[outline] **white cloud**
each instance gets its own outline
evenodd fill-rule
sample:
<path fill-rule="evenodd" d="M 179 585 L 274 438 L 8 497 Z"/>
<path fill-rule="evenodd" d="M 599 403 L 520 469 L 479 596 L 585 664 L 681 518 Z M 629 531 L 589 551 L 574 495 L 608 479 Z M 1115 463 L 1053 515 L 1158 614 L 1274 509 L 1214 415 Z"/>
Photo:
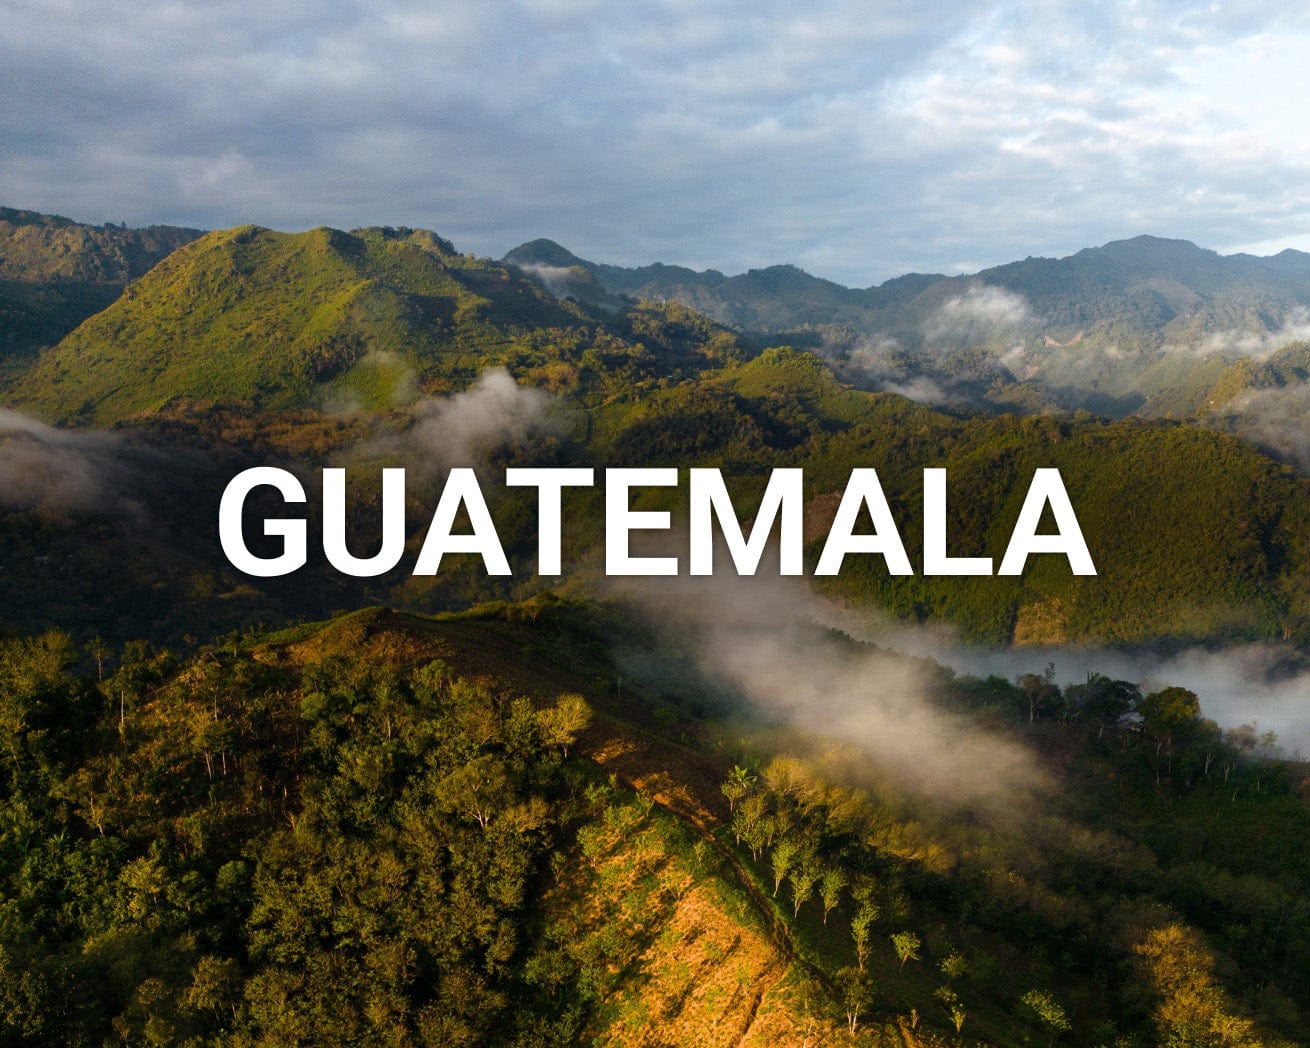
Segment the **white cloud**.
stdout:
<path fill-rule="evenodd" d="M 1310 385 L 1298 384 L 1288 386 L 1247 390 L 1222 407 L 1217 414 L 1217 421 L 1244 437 L 1276 452 L 1310 473 Z"/>
<path fill-rule="evenodd" d="M 1181 347 L 1171 347 L 1203 355 L 1222 353 L 1236 353 L 1261 359 L 1269 356 L 1290 343 L 1310 340 L 1310 311 L 1303 307 L 1293 307 L 1279 327 L 1273 330 L 1232 330 L 1214 333 L 1198 344 L 1186 344 Z"/>
<path fill-rule="evenodd" d="M 911 270 L 950 270 L 961 258 L 994 263 L 1031 253 L 1056 254 L 1142 231 L 1185 236 L 1216 247 L 1310 236 L 1310 147 L 1300 129 L 1310 22 L 1287 5 L 1021 2 L 892 4 L 827 0 L 799 9 L 786 3 L 564 3 L 559 0 L 306 5 L 238 0 L 202 5 L 12 0 L 1 25 L 0 201 L 88 218 L 218 225 L 255 221 L 283 228 L 375 222 L 432 226 L 465 248 L 497 254 L 521 239 L 550 234 L 586 256 L 631 263 L 658 259 L 730 270 L 788 260 L 852 284 Z"/>
<path fill-rule="evenodd" d="M 974 283 L 967 288 L 964 293 L 946 300 L 924 323 L 924 334 L 929 340 L 977 344 L 996 336 L 1011 333 L 1032 318 L 1031 309 L 1024 298 L 1003 288 Z"/>

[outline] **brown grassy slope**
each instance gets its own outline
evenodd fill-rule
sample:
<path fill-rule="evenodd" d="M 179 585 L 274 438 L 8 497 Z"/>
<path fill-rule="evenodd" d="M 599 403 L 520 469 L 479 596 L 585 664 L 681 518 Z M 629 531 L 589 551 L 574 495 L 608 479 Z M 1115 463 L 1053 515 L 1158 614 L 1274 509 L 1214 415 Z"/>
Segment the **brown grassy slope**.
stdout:
<path fill-rule="evenodd" d="M 491 679 L 544 705 L 571 690 L 585 692 L 597 712 L 577 751 L 637 793 L 630 823 L 599 835 L 574 862 L 563 864 L 542 901 L 545 914 L 568 929 L 565 939 L 571 950 L 621 958 L 610 971 L 605 1006 L 590 1020 L 591 1043 L 631 1048 L 673 1045 L 721 1048 L 788 1045 L 904 1044 L 895 1027 L 862 1029 L 856 1042 L 834 1018 L 829 995 L 797 957 L 788 931 L 744 869 L 710 834 L 727 810 L 718 788 L 723 772 L 708 757 L 661 737 L 622 714 L 636 713 L 607 686 L 608 665 L 584 652 L 534 649 L 534 631 L 513 619 L 533 616 L 532 604 L 480 613 L 423 618 L 374 607 L 336 620 L 325 626 L 278 634 L 256 652 L 257 658 L 276 665 L 299 665 L 345 651 L 381 663 L 413 665 L 439 658 L 459 675 Z"/>

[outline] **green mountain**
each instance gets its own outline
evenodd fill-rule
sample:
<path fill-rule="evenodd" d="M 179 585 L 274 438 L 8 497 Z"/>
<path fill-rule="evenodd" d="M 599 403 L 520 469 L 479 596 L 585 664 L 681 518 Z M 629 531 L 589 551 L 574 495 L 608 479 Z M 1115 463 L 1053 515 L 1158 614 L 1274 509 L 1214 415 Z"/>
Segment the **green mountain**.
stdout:
<path fill-rule="evenodd" d="M 140 277 L 171 252 L 202 235 L 199 230 L 160 226 L 143 229 L 80 224 L 66 218 L 0 207 L 0 358 L 33 356 L 38 349 L 55 344 L 82 321 L 111 304 L 130 282 Z"/>
<path fill-rule="evenodd" d="M 818 349 L 863 385 L 916 393 L 919 399 L 1024 410 L 1083 407 L 1112 416 L 1139 413 L 1185 417 L 1204 414 L 1206 396 L 1226 367 L 1252 356 L 1261 356 L 1298 336 L 1310 308 L 1310 254 L 1289 250 L 1268 258 L 1245 255 L 1222 256 L 1184 241 L 1144 236 L 1084 250 L 1063 259 L 1032 258 L 957 277 L 911 274 L 865 289 L 846 288 L 787 265 L 733 275 L 658 265 L 627 269 L 580 260 L 552 241 L 533 240 L 505 257 L 519 266 L 568 266 L 589 274 L 608 291 L 642 298 L 680 301 L 727 325 Z"/>
<path fill-rule="evenodd" d="M 878 467 L 913 564 L 921 564 L 922 469 L 944 466 L 950 478 L 949 546 L 954 556 L 1002 556 L 1034 468 L 1059 466 L 1099 569 L 1097 577 L 1074 577 L 1062 558 L 1037 558 L 1022 578 L 890 577 L 879 557 L 858 557 L 825 586 L 836 597 L 885 608 L 908 621 L 950 620 L 970 639 L 1003 644 L 1086 642 L 1180 645 L 1241 639 L 1310 639 L 1310 491 L 1305 480 L 1232 437 L 1170 422 L 1105 421 L 1089 416 L 958 415 L 848 385 L 845 371 L 804 350 L 758 348 L 678 304 L 626 303 L 618 310 L 555 296 L 517 265 L 468 258 L 431 232 L 386 229 L 285 234 L 247 227 L 212 233 L 179 250 L 131 285 L 120 300 L 79 327 L 12 385 L 8 405 L 65 423 L 127 424 L 112 448 L 30 429 L 0 435 L 0 475 L 34 461 L 68 482 L 100 470 L 126 479 L 103 496 L 109 508 L 31 503 L 0 507 L 0 557 L 17 600 L 6 617 L 24 631 L 58 625 L 130 637 L 133 607 L 154 607 L 161 637 L 193 633 L 207 621 L 234 626 L 252 615 L 273 623 L 378 599 L 426 613 L 530 593 L 546 584 L 534 576 L 535 512 L 530 492 L 488 491 L 516 576 L 489 579 L 476 557 L 454 557 L 436 578 L 408 574 L 437 496 L 430 465 L 445 441 L 463 441 L 436 422 L 448 395 L 470 388 L 487 369 L 503 367 L 520 383 L 550 392 L 552 413 L 504 428 L 504 404 L 474 398 L 491 464 L 722 466 L 748 519 L 769 469 L 793 465 L 807 470 L 812 565 L 851 468 Z M 353 464 L 360 523 L 354 542 L 374 542 L 376 471 L 388 463 L 411 466 L 408 517 L 411 554 L 388 576 L 362 584 L 334 572 L 317 556 L 300 578 L 266 582 L 239 577 L 216 546 L 212 523 L 224 481 L 243 466 L 282 461 L 309 472 L 327 464 Z M 564 553 L 575 585 L 601 575 L 602 493 L 578 493 Z M 1298 357 L 1291 351 L 1222 378 L 1243 389 L 1301 382 Z M 144 555 L 139 526 L 118 504 L 148 507 L 161 539 Z M 71 561 L 98 573 L 94 601 L 76 595 L 81 580 L 63 569 Z M 95 529 L 51 530 L 55 520 L 96 519 Z M 675 493 L 664 499 L 684 522 L 686 508 Z"/>
<path fill-rule="evenodd" d="M 329 406 L 379 409 L 413 401 L 420 394 L 465 386 L 487 367 L 508 363 L 550 386 L 603 385 L 611 368 L 619 368 L 630 386 L 652 372 L 706 363 L 681 345 L 689 339 L 650 309 L 617 317 L 558 300 L 516 270 L 463 255 L 433 233 L 404 229 L 364 229 L 349 233 L 323 228 L 293 235 L 245 226 L 209 234 L 171 255 L 110 306 L 71 333 L 13 386 L 9 401 L 19 408 L 62 422 L 105 424 L 181 402 L 234 403 L 266 410 Z M 735 339 L 720 332 L 721 352 L 731 352 Z M 704 321 L 686 316 L 680 325 L 689 332 Z"/>

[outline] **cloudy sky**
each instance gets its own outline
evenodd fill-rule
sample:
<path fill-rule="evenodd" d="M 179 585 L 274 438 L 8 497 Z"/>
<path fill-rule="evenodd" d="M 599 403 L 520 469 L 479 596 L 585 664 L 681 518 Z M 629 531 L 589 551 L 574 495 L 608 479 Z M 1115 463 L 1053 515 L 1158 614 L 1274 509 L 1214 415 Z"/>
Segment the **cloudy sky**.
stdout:
<path fill-rule="evenodd" d="M 434 228 L 464 249 L 497 256 L 524 239 L 548 235 L 586 257 L 629 264 L 658 260 L 730 271 L 784 261 L 859 286 L 908 270 L 957 272 L 1035 254 L 1055 255 L 1141 232 L 1184 237 L 1223 251 L 1310 248 L 1310 141 L 1304 107 L 1310 95 L 1310 5 L 1244 0 L 1213 4 L 1142 2 L 753 2 L 734 0 L 377 0 L 312 4 L 299 0 L 0 0 L 0 204 L 63 213 L 82 220 L 221 226 L 253 221 L 283 229 L 399 223 Z"/>

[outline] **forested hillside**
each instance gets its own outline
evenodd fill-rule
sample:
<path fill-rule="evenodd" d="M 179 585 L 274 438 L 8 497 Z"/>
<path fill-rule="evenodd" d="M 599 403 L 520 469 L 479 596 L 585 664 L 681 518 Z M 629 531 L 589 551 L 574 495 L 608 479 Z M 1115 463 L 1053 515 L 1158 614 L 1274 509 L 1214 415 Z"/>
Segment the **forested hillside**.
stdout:
<path fill-rule="evenodd" d="M 672 691 L 622 678 L 621 653 L 653 636 L 616 610 L 545 600 L 432 620 L 368 612 L 271 636 L 245 635 L 182 657 L 144 644 L 79 652 L 60 634 L 2 644 L 5 825 L 0 830 L 4 1039 L 13 1044 L 395 1044 L 892 1044 L 1165 1043 L 1272 1045 L 1299 1039 L 1310 1000 L 1304 965 L 1310 922 L 1304 898 L 1310 823 L 1298 791 L 1303 770 L 1262 756 L 1257 735 L 1219 731 L 1178 687 L 1143 696 L 1133 685 L 1098 677 L 1062 690 L 1037 672 L 1012 683 L 935 673 L 927 703 L 971 725 L 983 746 L 1005 737 L 1040 768 L 1041 793 L 1014 790 L 985 808 L 920 792 L 914 782 L 859 760 L 846 739 L 762 724 L 694 679 Z"/>
<path fill-rule="evenodd" d="M 779 464 L 804 466 L 809 486 L 813 564 L 852 466 L 877 467 L 914 565 L 922 562 L 922 468 L 945 467 L 949 476 L 948 545 L 959 556 L 1002 555 L 1034 469 L 1058 466 L 1091 549 L 1096 550 L 1097 577 L 1075 577 L 1062 558 L 1042 558 L 1020 578 L 891 577 L 880 557 L 860 557 L 827 585 L 836 595 L 889 608 L 916 622 L 948 618 L 977 640 L 1047 644 L 1092 639 L 1134 643 L 1165 638 L 1181 641 L 1220 637 L 1306 637 L 1307 481 L 1229 437 L 1175 424 L 1102 421 L 1086 415 L 1057 418 L 956 418 L 907 402 L 903 398 L 845 389 L 809 354 L 774 349 L 750 363 L 707 377 L 697 386 L 663 390 L 637 404 L 598 410 L 592 445 L 605 461 L 673 464 L 708 463 L 722 466 L 734 477 L 749 519 L 767 472 Z"/>
<path fill-rule="evenodd" d="M 48 303 L 75 328 L 22 345 L 0 382 L 0 1041 L 20 1045 L 544 1045 L 1243 1046 L 1302 1044 L 1310 1005 L 1308 768 L 1259 725 L 1210 720 L 1210 698 L 1167 680 L 1059 674 L 1049 648 L 1100 643 L 1104 659 L 1253 641 L 1293 680 L 1310 652 L 1310 479 L 1245 440 L 1263 403 L 1287 412 L 1306 385 L 1303 343 L 1213 353 L 1195 368 L 1166 348 L 1256 306 L 1265 339 L 1299 302 L 1300 256 L 1234 262 L 1176 242 L 1137 241 L 992 271 L 983 282 L 918 276 L 855 292 L 784 267 L 731 278 L 658 268 L 625 274 L 538 242 L 493 263 L 421 229 L 126 231 L 7 211 L 5 273 L 38 297 L 14 300 L 17 329 L 51 331 Z M 635 508 L 672 511 L 663 551 L 686 559 L 688 467 L 719 466 L 743 521 L 753 520 L 773 468 L 804 470 L 804 563 L 813 571 L 852 468 L 875 467 L 916 574 L 892 577 L 881 555 L 852 555 L 836 577 L 753 591 L 721 571 L 709 592 L 604 578 L 605 468 L 678 467 L 680 485 L 639 491 Z M 1001 557 L 1036 468 L 1058 467 L 1099 574 L 1075 577 L 1063 555 L 1035 554 L 1021 576 L 924 576 L 924 469 L 946 469 L 949 554 Z M 248 515 L 307 519 L 309 564 L 283 579 L 242 575 L 220 549 L 215 521 L 224 485 L 251 465 L 282 465 L 305 483 L 305 507 L 257 498 Z M 479 555 L 448 554 L 435 576 L 412 572 L 451 467 L 475 468 L 513 574 L 490 577 Z M 321 469 L 348 470 L 347 547 L 362 557 L 380 545 L 382 469 L 406 469 L 404 555 L 379 577 L 345 576 L 324 559 Z M 589 466 L 598 484 L 566 494 L 562 577 L 539 576 L 536 494 L 499 483 L 508 466 Z M 1048 382 L 1065 363 L 1132 337 L 1156 387 L 1098 388 L 1114 412 L 1053 410 L 1078 400 Z M 1011 677 L 959 673 L 814 624 L 834 621 L 893 643 L 904 628 L 1034 663 Z M 1048 322 L 1067 326 L 1030 375 L 1010 339 Z M 871 342 L 851 324 L 900 317 L 896 344 Z M 698 311 L 733 301 L 756 319 L 728 328 Z M 1162 415 L 1172 403 L 1203 403 L 1210 429 Z M 949 313 L 936 348 L 913 342 Z"/>
<path fill-rule="evenodd" d="M 421 394 L 466 387 L 486 368 L 505 363 L 546 387 L 603 384 L 612 368 L 630 390 L 654 370 L 665 374 L 679 365 L 699 366 L 734 353 L 735 337 L 716 331 L 688 353 L 676 331 L 662 340 L 663 316 L 639 309 L 616 319 L 560 300 L 506 267 L 458 254 L 434 233 L 404 229 L 316 230 L 294 235 L 247 227 L 211 233 L 171 256 L 110 307 L 83 324 L 14 386 L 10 401 L 57 422 L 104 425 L 180 402 L 231 403 L 273 411 L 292 408 L 379 409 L 409 404 Z M 645 338 L 668 352 L 655 370 L 643 361 Z M 692 330 L 705 322 L 686 317 Z"/>

